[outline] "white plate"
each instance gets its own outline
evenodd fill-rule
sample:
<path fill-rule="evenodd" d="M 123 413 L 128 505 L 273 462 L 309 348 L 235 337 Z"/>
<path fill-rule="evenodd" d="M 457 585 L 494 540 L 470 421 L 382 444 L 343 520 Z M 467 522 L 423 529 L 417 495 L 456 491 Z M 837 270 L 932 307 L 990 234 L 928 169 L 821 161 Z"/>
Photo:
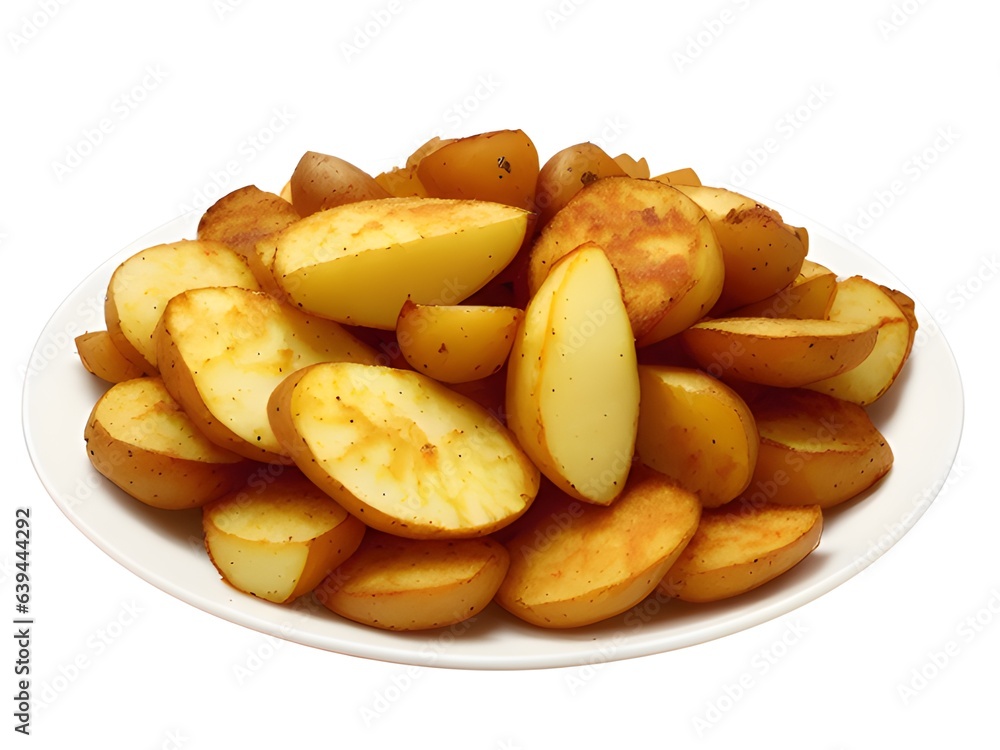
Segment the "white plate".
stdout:
<path fill-rule="evenodd" d="M 190 213 L 141 238 L 102 265 L 68 296 L 43 329 L 30 362 L 23 398 L 23 420 L 28 449 L 41 480 L 60 509 L 98 547 L 147 582 L 200 609 L 257 631 L 333 652 L 413 665 L 481 669 L 514 669 L 570 666 L 643 656 L 698 644 L 743 630 L 786 613 L 826 593 L 856 574 L 892 546 L 920 517 L 943 484 L 957 452 L 963 422 L 963 394 L 956 362 L 939 329 L 921 331 L 905 371 L 890 393 L 871 408 L 872 417 L 892 445 L 896 463 L 888 475 L 867 495 L 828 513 L 820 547 L 792 571 L 747 595 L 713 605 L 691 605 L 652 598 L 625 614 L 596 626 L 564 631 L 549 631 L 528 626 L 493 604 L 475 620 L 448 629 L 412 634 L 382 632 L 341 619 L 305 598 L 289 608 L 237 593 L 221 581 L 202 547 L 199 511 L 171 512 L 154 510 L 134 501 L 97 474 L 86 457 L 82 435 L 89 412 L 105 386 L 81 367 L 72 340 L 80 332 L 103 328 L 103 298 L 110 275 L 122 260 L 144 247 L 194 236 L 199 216 Z M 810 230 L 810 257 L 844 275 L 860 274 L 906 292 L 898 279 L 858 248 L 774 203 L 788 222 Z M 917 318 L 927 324 L 933 318 L 918 302 Z"/>

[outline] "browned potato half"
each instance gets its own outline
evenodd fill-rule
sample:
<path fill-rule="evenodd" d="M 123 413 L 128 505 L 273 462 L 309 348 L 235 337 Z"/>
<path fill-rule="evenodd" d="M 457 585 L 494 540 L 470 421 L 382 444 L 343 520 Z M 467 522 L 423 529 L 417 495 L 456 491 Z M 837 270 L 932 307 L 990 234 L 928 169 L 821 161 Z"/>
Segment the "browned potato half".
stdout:
<path fill-rule="evenodd" d="M 700 179 L 695 171 L 690 168 L 682 168 L 657 175 L 651 178 L 667 184 L 699 186 L 702 184 Z"/>
<path fill-rule="evenodd" d="M 743 195 L 720 188 L 675 184 L 676 188 L 695 201 L 707 214 L 721 246 L 725 262 L 725 283 L 715 309 L 715 314 L 758 301 L 777 293 L 796 279 L 808 249 L 806 230 L 785 224 L 779 213 Z"/>
<path fill-rule="evenodd" d="M 478 404 L 420 373 L 385 367 L 340 362 L 314 365 L 291 375 L 274 390 L 268 409 L 274 433 L 304 473 L 348 510 L 372 528 L 410 538 L 469 538 L 485 535 L 513 521 L 527 509 L 538 491 L 540 474 L 505 427 Z"/>
<path fill-rule="evenodd" d="M 236 589 L 276 603 L 287 603 L 311 591 L 332 571 L 357 549 L 365 533 L 365 526 L 292 467 L 284 467 L 283 472 L 264 485 L 231 493 L 205 506 L 202 513 L 206 548 L 213 563 L 223 578 Z"/>
<path fill-rule="evenodd" d="M 215 442 L 251 459 L 290 464 L 290 456 L 277 440 L 268 421 L 267 404 L 272 391 L 289 373 L 316 362 L 347 360 L 375 363 L 376 353 L 334 322 L 312 317 L 265 294 L 234 287 L 209 287 L 187 291 L 170 299 L 155 335 L 165 385 L 201 430 Z"/>
<path fill-rule="evenodd" d="M 147 374 L 144 369 L 139 367 L 124 357 L 114 344 L 107 331 L 95 331 L 82 334 L 74 339 L 81 362 L 87 371 L 108 382 L 115 383 L 140 377 Z"/>
<path fill-rule="evenodd" d="M 430 197 L 481 200 L 499 203 L 533 211 L 536 183 L 539 171 L 539 157 L 533 142 L 522 130 L 500 130 L 453 140 L 419 159 L 416 175 Z"/>
<path fill-rule="evenodd" d="M 629 177 L 644 179 L 650 179 L 650 170 L 647 161 L 644 157 L 637 160 L 627 154 L 624 153 L 614 157 L 615 163 L 619 165 Z"/>
<path fill-rule="evenodd" d="M 622 177 L 607 177 L 593 182 L 576 194 L 542 230 L 531 249 L 528 268 L 528 287 L 531 294 L 535 293 L 556 261 L 585 242 L 593 242 L 603 248 L 619 277 L 634 336 L 641 347 L 677 334 L 705 315 L 715 303 L 724 283 L 723 256 L 710 224 L 701 208 L 677 189 L 659 182 Z"/>
<path fill-rule="evenodd" d="M 726 315 L 732 317 L 759 317 L 813 319 L 824 319 L 828 318 L 836 291 L 837 280 L 835 274 L 825 267 L 806 258 L 803 262 L 801 270 L 795 281 L 774 295 L 752 304 L 733 310 Z"/>
<path fill-rule="evenodd" d="M 397 342 L 404 357 L 413 369 L 445 383 L 466 382 L 486 377 L 499 371 L 509 355 L 523 311 L 518 308 L 471 305 L 419 305 L 407 299 L 400 313 L 396 327 Z"/>
<path fill-rule="evenodd" d="M 766 504 L 756 505 L 734 502 L 724 506 L 704 511 L 693 538 L 664 577 L 658 588 L 661 593 L 689 602 L 712 602 L 738 595 L 759 587 L 795 566 L 818 546 L 823 526 L 822 510 L 817 505 L 792 507 Z"/>
<path fill-rule="evenodd" d="M 867 322 L 850 323 L 830 320 L 803 320 L 779 318 L 720 318 L 700 322 L 682 333 L 681 338 L 689 354 L 711 375 L 722 378 L 733 378 L 765 385 L 796 387 L 819 381 L 858 366 L 872 351 L 878 334 L 878 325 Z"/>
<path fill-rule="evenodd" d="M 886 289 L 863 277 L 855 276 L 838 282 L 829 320 L 877 326 L 877 340 L 872 351 L 864 361 L 850 371 L 810 384 L 809 388 L 862 405 L 871 404 L 887 392 L 901 371 L 910 352 L 917 324 L 912 301 L 903 293 Z"/>
<path fill-rule="evenodd" d="M 84 433 L 88 457 L 98 471 L 131 496 L 150 506 L 170 510 L 186 509 L 200 506 L 238 487 L 245 481 L 249 464 L 245 459 L 210 442 L 181 409 L 157 376 L 124 381 L 114 385 L 98 400 L 87 422 Z"/>
<path fill-rule="evenodd" d="M 587 142 L 568 147 L 554 154 L 540 169 L 535 190 L 535 201 L 538 214 L 538 225 L 543 226 L 577 194 L 582 188 L 599 179 L 610 176 L 627 176 L 627 172 L 609 155 L 597 145 Z"/>
<path fill-rule="evenodd" d="M 329 208 L 355 202 L 390 197 L 389 193 L 369 174 L 347 161 L 331 155 L 310 151 L 301 157 L 290 179 L 290 189 L 293 206 L 300 215 L 304 217 Z"/>
<path fill-rule="evenodd" d="M 197 231 L 197 239 L 219 241 L 249 260 L 255 255 L 255 245 L 262 239 L 297 221 L 300 217 L 296 210 L 279 196 L 272 193 L 265 192 L 252 185 L 237 189 L 218 200 L 201 217 Z"/>
<path fill-rule="evenodd" d="M 756 469 L 749 486 L 743 494 L 743 500 L 752 503 L 768 502 L 785 505 L 818 505 L 824 508 L 831 507 L 854 497 L 874 484 L 890 470 L 894 456 L 889 445 L 861 406 L 820 393 L 802 389 L 776 389 L 762 392 L 749 402 L 761 436 Z"/>
<path fill-rule="evenodd" d="M 388 630 L 401 631 L 423 630 L 451 625 L 474 617 L 490 603 L 508 568 L 509 558 L 507 551 L 501 544 L 489 538 L 445 540 L 414 540 L 369 530 L 359 549 L 316 589 L 316 599 L 337 614 L 359 623 Z"/>
<path fill-rule="evenodd" d="M 698 495 L 703 507 L 715 507 L 734 499 L 748 486 L 756 464 L 759 438 L 753 415 L 741 397 L 729 387 L 704 372 L 677 367 L 639 366 L 641 394 L 636 452 L 640 461 L 668 476 Z"/>
<path fill-rule="evenodd" d="M 190 289 L 214 286 L 233 286 L 256 290 L 260 287 L 242 256 L 221 243 L 202 240 L 184 240 L 174 243 L 157 245 L 139 252 L 125 260 L 112 275 L 106 296 L 105 316 L 108 333 L 117 349 L 130 361 L 145 372 L 156 372 L 157 364 L 153 333 L 168 302 L 173 296 Z"/>
<path fill-rule="evenodd" d="M 625 492 L 611 506 L 598 506 L 578 501 L 560 493 L 540 505 L 518 528 L 518 533 L 504 542 L 511 557 L 510 568 L 496 595 L 497 603 L 526 622 L 548 628 L 571 628 L 595 623 L 624 612 L 651 593 L 695 533 L 701 508 L 696 496 L 657 472 L 638 463 L 632 470 Z"/>

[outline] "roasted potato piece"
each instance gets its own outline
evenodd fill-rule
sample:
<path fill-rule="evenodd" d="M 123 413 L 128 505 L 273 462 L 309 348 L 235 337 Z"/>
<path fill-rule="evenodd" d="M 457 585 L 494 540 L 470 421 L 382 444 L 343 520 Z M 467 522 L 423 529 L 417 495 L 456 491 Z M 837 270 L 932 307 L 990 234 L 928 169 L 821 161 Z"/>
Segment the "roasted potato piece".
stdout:
<path fill-rule="evenodd" d="M 419 305 L 407 300 L 404 304 L 396 324 L 397 342 L 404 357 L 413 369 L 445 383 L 466 382 L 486 377 L 499 371 L 507 360 L 523 311 L 518 308 L 471 305 Z"/>
<path fill-rule="evenodd" d="M 414 540 L 369 530 L 358 550 L 332 573 L 316 590 L 316 599 L 333 612 L 356 622 L 387 630 L 404 631 L 421 630 L 448 626 L 474 617 L 491 602 L 509 566 L 509 556 L 504 546 L 489 538 L 442 540 Z"/>
<path fill-rule="evenodd" d="M 146 377 L 121 382 L 112 386 L 96 403 L 87 422 L 84 433 L 88 457 L 98 471 L 131 496 L 148 505 L 161 509 L 176 510 L 198 507 L 240 486 L 246 479 L 249 463 L 242 457 L 215 445 L 204 436 L 168 392 L 159 377 Z"/>
<path fill-rule="evenodd" d="M 723 379 L 732 378 L 771 386 L 796 387 L 819 381 L 858 366 L 872 351 L 878 334 L 878 326 L 868 322 L 852 323 L 828 320 L 803 320 L 779 318 L 720 318 L 700 322 L 682 333 L 681 339 L 689 354 L 712 375 Z"/>
<path fill-rule="evenodd" d="M 238 253 L 250 262 L 255 253 L 256 243 L 300 219 L 298 211 L 277 195 L 263 191 L 253 185 L 240 188 L 219 199 L 202 215 L 197 230 L 197 239 L 220 242 Z"/>
<path fill-rule="evenodd" d="M 292 203 L 299 215 L 303 217 L 337 206 L 355 202 L 391 197 L 389 193 L 369 174 L 352 164 L 335 156 L 310 151 L 303 154 L 293 172 L 289 183 Z"/>
<path fill-rule="evenodd" d="M 239 590 L 276 603 L 287 603 L 311 591 L 333 570 L 356 550 L 365 533 L 365 527 L 293 467 L 285 467 L 282 473 L 252 491 L 242 490 L 231 493 L 205 506 L 202 511 L 206 550 L 224 580 Z"/>
<path fill-rule="evenodd" d="M 560 210 L 585 186 L 599 179 L 610 176 L 627 176 L 626 170 L 597 145 L 588 142 L 570 146 L 554 154 L 539 170 L 535 192 L 535 202 L 538 214 L 538 226 L 544 226 Z"/>
<path fill-rule="evenodd" d="M 354 515 L 373 528 L 407 538 L 454 538 L 483 536 L 519 517 L 534 499 L 539 487 L 539 472 L 517 444 L 508 430 L 482 407 L 432 379 L 411 371 L 341 362 L 314 365 L 289 376 L 274 391 L 268 407 L 273 432 L 304 473 Z"/>
<path fill-rule="evenodd" d="M 854 497 L 877 482 L 892 466 L 893 454 L 889 445 L 861 406 L 820 393 L 803 389 L 765 390 L 751 400 L 751 410 L 758 426 L 760 441 L 757 466 L 749 486 L 743 494 L 743 501 L 757 503 L 765 501 L 783 505 L 818 505 L 824 508 L 831 507 Z"/>
<path fill-rule="evenodd" d="M 190 289 L 213 286 L 236 286 L 257 291 L 259 286 L 244 259 L 236 252 L 221 243 L 201 240 L 184 240 L 174 243 L 157 245 L 134 254 L 117 267 L 110 280 L 105 303 L 105 317 L 108 332 L 116 348 L 130 361 L 145 372 L 150 373 L 158 370 L 153 333 L 168 301 L 175 295 Z"/>
<path fill-rule="evenodd" d="M 877 339 L 873 349 L 863 362 L 849 371 L 809 385 L 811 389 L 862 405 L 871 404 L 887 392 L 901 371 L 909 355 L 917 324 L 912 301 L 901 292 L 886 289 L 863 277 L 855 276 L 839 282 L 829 315 L 829 320 L 850 323 L 868 324 L 877 326 Z"/>
<path fill-rule="evenodd" d="M 587 243 L 557 261 L 529 305 L 518 330 L 508 364 L 507 397 L 508 425 L 541 471 L 567 494 L 592 503 L 609 504 L 623 491 L 633 455 L 639 408 L 639 388 L 635 350 L 628 318 L 615 272 L 601 248 Z"/>
<path fill-rule="evenodd" d="M 510 568 L 496 595 L 496 602 L 522 620 L 547 628 L 571 628 L 599 622 L 628 610 L 652 592 L 695 533 L 701 508 L 696 496 L 664 476 L 638 463 L 631 473 L 625 490 L 614 504 L 605 507 L 583 503 L 561 493 L 532 510 L 531 517 L 518 525 L 518 533 L 505 542 L 511 558 Z"/>
<path fill-rule="evenodd" d="M 576 194 L 542 230 L 531 249 L 528 265 L 528 287 L 531 294 L 537 291 L 555 261 L 583 243 L 591 241 L 603 248 L 619 277 L 634 336 L 640 346 L 651 344 L 680 332 L 705 315 L 714 304 L 723 287 L 723 256 L 709 222 L 699 206 L 676 189 L 656 181 L 619 177 L 607 177 L 592 183 Z"/>
<path fill-rule="evenodd" d="M 703 507 L 717 507 L 737 497 L 746 489 L 754 472 L 760 440 L 752 413 L 741 397 L 729 387 L 704 372 L 677 367 L 639 366 L 641 393 L 636 452 L 640 461 L 668 476 L 698 495 Z"/>
<path fill-rule="evenodd" d="M 702 185 L 701 181 L 696 172 L 690 168 L 683 168 L 674 170 L 652 177 L 655 180 L 666 184 L 700 186 Z"/>
<path fill-rule="evenodd" d="M 644 157 L 637 160 L 627 154 L 624 153 L 614 157 L 614 162 L 630 177 L 644 179 L 650 179 L 650 170 L 647 161 Z"/>
<path fill-rule="evenodd" d="M 87 371 L 108 382 L 115 383 L 140 377 L 146 374 L 145 369 L 139 367 L 124 357 L 114 344 L 108 331 L 95 331 L 82 334 L 74 339 L 81 362 Z M 146 367 L 151 371 L 156 372 L 150 367 Z"/>
<path fill-rule="evenodd" d="M 346 360 L 376 363 L 376 353 L 334 322 L 307 315 L 264 294 L 233 287 L 189 290 L 170 299 L 155 335 L 158 359 L 163 365 L 164 384 L 206 436 L 235 452 L 256 460 L 288 464 L 292 461 L 271 430 L 266 407 L 272 391 L 289 373 L 313 363 Z"/>
<path fill-rule="evenodd" d="M 823 526 L 822 510 L 817 505 L 792 507 L 766 504 L 752 505 L 736 501 L 720 507 L 704 510 L 693 538 L 663 578 L 658 588 L 661 593 L 689 602 L 712 602 L 738 595 L 759 587 L 795 566 L 818 546 Z"/>
<path fill-rule="evenodd" d="M 776 294 L 757 302 L 728 312 L 726 317 L 759 317 L 813 319 L 824 319 L 828 318 L 836 291 L 837 280 L 835 274 L 825 267 L 806 258 L 803 263 L 799 274 L 793 282 Z"/>
<path fill-rule="evenodd" d="M 393 330 L 403 304 L 408 298 L 423 304 L 456 304 L 475 292 L 501 271 L 515 257 L 525 235 L 528 213 L 499 203 L 426 198 L 393 198 L 341 206 L 307 217 L 277 235 L 273 270 L 275 277 L 293 303 L 305 311 L 344 323 Z"/>

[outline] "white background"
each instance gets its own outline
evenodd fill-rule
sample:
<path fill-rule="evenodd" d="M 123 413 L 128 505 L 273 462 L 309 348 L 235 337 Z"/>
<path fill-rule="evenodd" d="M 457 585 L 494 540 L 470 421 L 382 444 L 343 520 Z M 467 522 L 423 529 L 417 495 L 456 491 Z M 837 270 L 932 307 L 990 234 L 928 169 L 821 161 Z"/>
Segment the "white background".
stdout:
<path fill-rule="evenodd" d="M 114 1 L 10 0 L 1 14 L 0 247 L 4 263 L 2 372 L 5 473 L 0 531 L 0 613 L 14 612 L 14 506 L 32 507 L 33 687 L 51 699 L 34 707 L 30 739 L 14 733 L 15 652 L 9 636 L 0 652 L 0 718 L 3 747 L 68 748 L 87 737 L 108 748 L 256 748 L 309 740 L 312 747 L 405 747 L 503 748 L 736 746 L 866 748 L 883 745 L 995 746 L 1000 594 L 999 513 L 991 470 L 996 461 L 993 355 L 997 314 L 996 175 L 1000 166 L 996 38 L 1000 7 L 982 0 L 814 3 L 768 0 L 667 3 L 597 0 L 481 4 L 419 0 L 340 3 L 209 0 L 156 5 Z M 235 164 L 225 190 L 249 183 L 277 192 L 304 150 L 333 152 L 373 172 L 399 161 L 430 134 L 461 135 L 508 127 L 523 127 L 544 157 L 584 139 L 648 158 L 656 171 L 693 165 L 707 184 L 740 184 L 852 239 L 887 266 L 941 322 L 963 374 L 968 415 L 952 480 L 920 522 L 883 559 L 820 600 L 745 632 L 676 652 L 582 669 L 492 672 L 405 668 L 278 642 L 199 611 L 151 587 L 106 556 L 75 528 L 49 499 L 29 464 L 20 429 L 21 386 L 33 345 L 49 315 L 80 280 L 123 246 L 218 191 L 224 169 Z M 88 667 L 73 674 L 72 664 L 82 654 Z M 733 700 L 740 678 L 752 684 Z M 914 683 L 914 669 L 932 678 Z"/>

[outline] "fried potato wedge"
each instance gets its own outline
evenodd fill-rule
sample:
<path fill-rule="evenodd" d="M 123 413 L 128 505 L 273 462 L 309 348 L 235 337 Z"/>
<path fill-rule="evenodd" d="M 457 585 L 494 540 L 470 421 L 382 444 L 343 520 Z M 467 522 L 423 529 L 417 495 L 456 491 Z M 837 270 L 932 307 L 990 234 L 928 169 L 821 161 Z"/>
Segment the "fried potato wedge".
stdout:
<path fill-rule="evenodd" d="M 643 157 L 637 160 L 628 154 L 623 153 L 613 158 L 614 162 L 620 166 L 627 176 L 642 179 L 650 179 L 650 171 L 647 160 Z"/>
<path fill-rule="evenodd" d="M 330 363 L 311 366 L 291 375 L 274 390 L 268 409 L 274 433 L 304 473 L 348 510 L 372 528 L 409 538 L 454 538 L 482 536 L 513 521 L 531 504 L 538 490 L 540 474 L 504 425 L 473 401 L 416 372 L 351 363 Z"/>
<path fill-rule="evenodd" d="M 878 335 L 878 326 L 868 321 L 852 322 L 803 319 L 765 318 L 721 318 L 702 321 L 683 332 L 680 337 L 688 353 L 713 376 L 736 379 L 771 386 L 796 387 L 819 381 L 858 366 L 872 351 Z"/>
<path fill-rule="evenodd" d="M 267 404 L 272 391 L 288 374 L 313 363 L 346 360 L 373 363 L 378 360 L 375 352 L 334 322 L 307 315 L 264 294 L 235 287 L 211 287 L 187 291 L 170 299 L 154 337 L 166 387 L 200 428 L 210 439 L 241 455 L 265 462 L 290 463 L 291 458 L 276 438 L 268 421 Z"/>
<path fill-rule="evenodd" d="M 356 622 L 387 630 L 402 631 L 423 630 L 451 625 L 473 618 L 491 602 L 509 567 L 509 556 L 504 546 L 489 538 L 445 540 L 415 540 L 369 530 L 357 551 L 327 577 L 316 590 L 316 599 L 333 612 Z"/>
<path fill-rule="evenodd" d="M 873 325 L 877 326 L 877 339 L 873 349 L 863 362 L 849 371 L 809 385 L 811 389 L 862 405 L 872 404 L 887 392 L 902 370 L 911 350 L 917 324 L 912 300 L 901 292 L 884 288 L 859 275 L 838 282 L 829 317 L 832 321 Z"/>
<path fill-rule="evenodd" d="M 352 516 L 293 467 L 284 467 L 283 472 L 266 484 L 228 494 L 205 506 L 202 511 L 205 546 L 212 561 L 224 580 L 239 590 L 276 603 L 287 603 L 311 591 L 332 571 L 357 549 L 365 533 L 365 525 Z"/>
<path fill-rule="evenodd" d="M 850 499 L 872 486 L 888 472 L 893 462 L 893 452 L 864 409 L 856 404 L 806 389 L 765 390 L 749 402 L 761 435 L 757 466 L 750 484 L 743 495 L 745 501 L 754 503 L 767 502 L 785 505 L 817 505 L 828 508 Z"/>
<path fill-rule="evenodd" d="M 303 217 L 344 204 L 390 197 L 390 193 L 377 183 L 373 177 L 358 167 L 336 156 L 309 151 L 301 157 L 292 174 L 289 182 L 292 204 L 297 212 Z"/>
<path fill-rule="evenodd" d="M 102 330 L 84 333 L 75 338 L 78 355 L 84 367 L 87 371 L 108 382 L 115 383 L 140 377 L 147 374 L 146 370 L 155 371 L 152 367 L 141 368 L 130 361 L 117 349 L 107 331 Z"/>
<path fill-rule="evenodd" d="M 558 260 L 529 304 L 514 341 L 507 368 L 507 422 L 519 442 L 543 473 L 565 492 L 577 498 L 602 505 L 610 504 L 623 490 L 633 456 L 639 409 L 639 388 L 634 341 L 616 273 L 601 248 L 587 243 Z"/>
<path fill-rule="evenodd" d="M 495 597 L 498 604 L 522 620 L 545 628 L 571 628 L 599 622 L 628 610 L 652 592 L 695 533 L 701 509 L 697 497 L 660 473 L 638 463 L 633 469 L 624 492 L 612 505 L 604 507 L 581 502 L 555 490 L 554 497 L 545 497 L 518 526 L 518 533 L 504 542 L 510 554 L 510 568 Z"/>
<path fill-rule="evenodd" d="M 220 242 L 240 254 L 250 263 L 255 255 L 255 248 L 258 242 L 300 219 L 298 211 L 278 195 L 263 191 L 251 184 L 228 193 L 207 209 L 200 219 L 197 230 L 197 239 Z M 258 274 L 254 272 L 255 277 L 260 281 Z"/>
<path fill-rule="evenodd" d="M 822 510 L 816 505 L 792 507 L 766 504 L 754 505 L 735 502 L 703 511 L 694 536 L 660 582 L 658 589 L 663 594 L 690 602 L 713 602 L 750 591 L 774 579 L 800 562 L 819 545 L 823 524 Z"/>
<path fill-rule="evenodd" d="M 183 240 L 178 242 L 158 245 L 138 252 L 119 265 L 110 279 L 105 302 L 105 317 L 107 330 L 116 348 L 130 361 L 145 372 L 152 373 L 158 370 L 153 332 L 168 301 L 175 295 L 190 289 L 213 286 L 233 286 L 256 290 L 260 287 L 243 257 L 222 243 L 202 240 Z"/>
<path fill-rule="evenodd" d="M 659 182 L 622 177 L 607 177 L 593 182 L 577 193 L 541 231 L 531 249 L 528 261 L 528 287 L 530 295 L 535 293 L 556 261 L 585 242 L 593 242 L 603 248 L 619 277 L 633 332 L 639 346 L 651 344 L 680 332 L 705 315 L 717 300 L 724 283 L 723 255 L 706 215 L 697 204 L 673 187 Z"/>
<path fill-rule="evenodd" d="M 392 198 L 344 205 L 307 217 L 277 235 L 272 269 L 276 279 L 294 304 L 308 312 L 347 324 L 393 330 L 405 299 L 424 304 L 457 304 L 481 288 L 509 264 L 520 247 L 526 231 L 528 212 L 493 202 L 424 198 Z"/>
<path fill-rule="evenodd" d="M 168 392 L 159 377 L 145 377 L 116 383 L 97 401 L 88 419 L 84 433 L 88 457 L 97 470 L 132 497 L 148 505 L 161 509 L 176 510 L 198 507 L 227 493 L 245 481 L 250 465 L 243 457 L 217 446 L 204 436 Z"/>
<path fill-rule="evenodd" d="M 836 291 L 837 282 L 836 275 L 827 268 L 806 258 L 803 263 L 799 274 L 793 282 L 777 293 L 758 302 L 738 308 L 727 313 L 727 317 L 762 317 L 808 319 L 828 319 Z"/>
<path fill-rule="evenodd" d="M 517 307 L 468 305 L 419 305 L 408 299 L 404 304 L 396 324 L 396 338 L 403 356 L 413 369 L 445 383 L 466 382 L 483 378 L 498 372 L 503 366 L 510 352 L 523 311 Z"/>
<path fill-rule="evenodd" d="M 587 142 L 567 147 L 552 155 L 540 168 L 535 189 L 535 203 L 538 214 L 538 226 L 542 227 L 569 202 L 571 198 L 586 186 L 597 180 L 610 176 L 627 177 L 627 171 L 601 148 L 595 144 Z"/>
<path fill-rule="evenodd" d="M 754 472 L 760 440 L 752 413 L 741 397 L 729 387 L 704 372 L 684 368 L 646 365 L 638 367 L 641 392 L 636 451 L 638 460 L 672 478 L 687 489 L 696 493 L 704 507 L 716 507 L 736 498 L 746 489 Z"/>
<path fill-rule="evenodd" d="M 693 168 L 681 168 L 654 176 L 652 179 L 668 184 L 677 185 L 682 185 L 701 186 L 702 182 Z"/>

